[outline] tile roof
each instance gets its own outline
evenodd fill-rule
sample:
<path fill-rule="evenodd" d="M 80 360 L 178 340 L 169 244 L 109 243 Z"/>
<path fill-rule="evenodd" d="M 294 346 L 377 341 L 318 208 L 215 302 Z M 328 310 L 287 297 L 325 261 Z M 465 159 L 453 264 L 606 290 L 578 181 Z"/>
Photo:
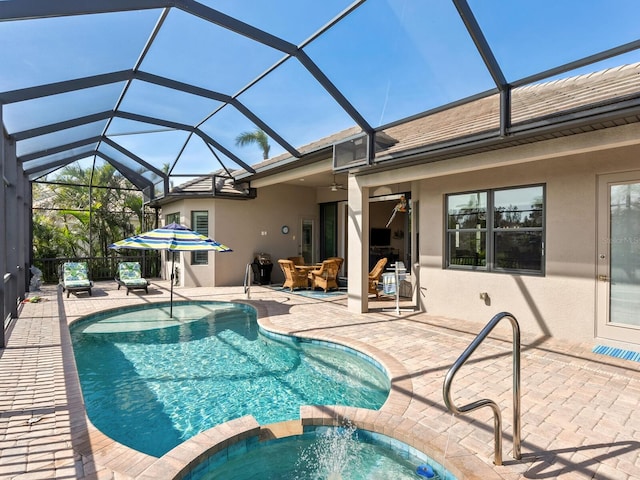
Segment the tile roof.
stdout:
<path fill-rule="evenodd" d="M 549 82 L 525 86 L 515 89 L 512 94 L 513 109 L 512 122 L 517 123 L 526 121 L 536 117 L 552 115 L 592 104 L 603 102 L 610 102 L 625 97 L 640 94 L 640 63 L 636 63 L 578 76 Z"/>
<path fill-rule="evenodd" d="M 597 104 L 610 103 L 627 98 L 640 96 L 640 63 L 637 63 L 579 76 L 514 88 L 511 93 L 512 107 L 512 126 L 556 116 Z M 499 131 L 500 95 L 496 94 L 394 126 L 384 130 L 386 134 L 396 139 L 397 143 L 379 155 L 390 155 L 424 146 L 466 137 L 477 134 Z M 640 121 L 637 117 L 628 121 Z"/>
<path fill-rule="evenodd" d="M 528 124 L 551 119 L 604 105 L 609 105 L 626 100 L 640 98 L 640 62 L 592 73 L 514 88 L 511 92 L 512 110 L 511 127 L 513 131 Z M 495 93 L 482 98 L 424 115 L 383 129 L 382 133 L 397 141 L 389 146 L 376 152 L 376 162 L 390 158 L 399 158 L 428 146 L 461 143 L 463 139 L 482 134 L 497 138 L 500 127 L 500 93 Z M 618 119 L 604 123 L 597 121 L 587 125 L 588 121 L 579 128 L 571 127 L 527 138 L 506 137 L 498 144 L 478 148 L 474 151 L 484 151 L 602 128 L 640 121 L 638 114 L 625 115 L 621 113 Z M 319 152 L 361 132 L 358 127 L 352 127 L 301 147 L 299 151 L 304 155 Z M 286 153 L 253 165 L 258 174 L 266 174 L 278 167 L 294 168 L 302 161 Z M 250 180 L 251 176 L 244 169 L 233 172 L 234 176 Z M 450 154 L 438 159 L 452 157 L 456 154 Z"/>

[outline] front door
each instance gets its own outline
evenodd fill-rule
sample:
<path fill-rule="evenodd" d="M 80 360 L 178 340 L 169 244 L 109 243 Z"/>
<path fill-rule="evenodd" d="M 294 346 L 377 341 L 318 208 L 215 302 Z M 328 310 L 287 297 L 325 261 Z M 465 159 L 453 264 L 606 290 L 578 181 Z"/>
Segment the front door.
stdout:
<path fill-rule="evenodd" d="M 622 342 L 640 344 L 640 172 L 623 173 L 607 175 L 599 177 L 598 224 L 598 243 L 596 280 L 597 288 L 597 336 Z"/>

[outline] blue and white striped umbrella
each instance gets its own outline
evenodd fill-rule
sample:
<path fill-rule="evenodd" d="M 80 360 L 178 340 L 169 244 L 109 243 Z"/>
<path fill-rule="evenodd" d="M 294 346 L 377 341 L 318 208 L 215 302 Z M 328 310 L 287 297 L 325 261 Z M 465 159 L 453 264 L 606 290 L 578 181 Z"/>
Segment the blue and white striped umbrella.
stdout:
<path fill-rule="evenodd" d="M 109 245 L 110 249 L 142 249 L 157 250 L 180 251 L 212 251 L 227 252 L 232 251 L 230 248 L 208 237 L 177 223 L 173 223 L 166 226 L 124 239 Z"/>
<path fill-rule="evenodd" d="M 232 252 L 230 248 L 208 237 L 177 223 L 173 223 L 159 228 L 115 242 L 108 247 L 111 249 L 132 249 L 165 250 L 174 252 L 187 251 L 207 251 Z M 175 253 L 172 258 L 170 297 L 170 317 L 172 317 L 174 271 Z"/>

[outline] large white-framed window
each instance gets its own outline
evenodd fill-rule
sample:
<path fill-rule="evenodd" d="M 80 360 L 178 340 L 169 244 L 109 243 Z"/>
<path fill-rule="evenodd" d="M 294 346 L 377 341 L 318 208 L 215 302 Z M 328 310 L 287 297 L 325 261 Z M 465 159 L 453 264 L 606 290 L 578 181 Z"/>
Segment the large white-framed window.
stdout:
<path fill-rule="evenodd" d="M 208 211 L 191 211 L 191 222 L 192 230 L 204 235 L 208 236 L 209 232 Z M 191 253 L 191 265 L 208 265 L 208 251 L 196 251 Z"/>
<path fill-rule="evenodd" d="M 482 190 L 446 195 L 446 212 L 445 267 L 450 268 L 514 273 L 544 274 L 545 216 L 545 185 L 531 185 L 527 186 Z"/>

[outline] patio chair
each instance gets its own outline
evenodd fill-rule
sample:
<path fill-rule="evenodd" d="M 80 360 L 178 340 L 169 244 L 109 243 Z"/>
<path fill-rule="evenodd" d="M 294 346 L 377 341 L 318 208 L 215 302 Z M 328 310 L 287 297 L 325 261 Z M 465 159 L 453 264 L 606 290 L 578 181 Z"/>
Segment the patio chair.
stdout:
<path fill-rule="evenodd" d="M 127 296 L 131 290 L 139 290 L 144 289 L 147 294 L 148 290 L 149 281 L 142 277 L 140 264 L 137 262 L 121 262 L 118 266 L 118 270 L 115 279 L 118 284 L 118 291 L 123 286 L 127 288 Z"/>
<path fill-rule="evenodd" d="M 86 291 L 91 297 L 92 293 L 93 282 L 88 278 L 88 270 L 86 262 L 67 262 L 62 265 L 61 279 L 62 291 L 67 293 L 67 299 L 73 291 L 75 293 Z"/>
<path fill-rule="evenodd" d="M 326 259 L 329 260 L 333 260 L 337 263 L 338 271 L 339 273 L 340 271 L 344 261 L 344 258 L 340 257 L 330 257 Z"/>
<path fill-rule="evenodd" d="M 288 257 L 288 260 L 291 260 L 294 264 L 295 265 L 305 265 L 305 261 L 303 256 L 295 256 L 293 257 Z"/>
<path fill-rule="evenodd" d="M 376 264 L 373 268 L 369 273 L 368 280 L 368 294 L 375 294 L 376 298 L 380 297 L 379 296 L 378 285 L 379 285 L 380 279 L 385 267 L 388 260 L 386 257 L 379 259 Z"/>
<path fill-rule="evenodd" d="M 293 261 L 283 259 L 279 259 L 278 262 L 285 276 L 285 281 L 283 284 L 283 288 L 288 288 L 292 291 L 296 288 L 302 288 L 309 289 L 309 283 L 307 275 L 305 271 L 296 269 Z"/>
<path fill-rule="evenodd" d="M 328 260 L 323 261 L 319 269 L 310 271 L 309 274 L 312 289 L 321 288 L 326 292 L 330 289 L 338 289 L 337 279 L 338 269 L 338 263 L 334 260 Z"/>

